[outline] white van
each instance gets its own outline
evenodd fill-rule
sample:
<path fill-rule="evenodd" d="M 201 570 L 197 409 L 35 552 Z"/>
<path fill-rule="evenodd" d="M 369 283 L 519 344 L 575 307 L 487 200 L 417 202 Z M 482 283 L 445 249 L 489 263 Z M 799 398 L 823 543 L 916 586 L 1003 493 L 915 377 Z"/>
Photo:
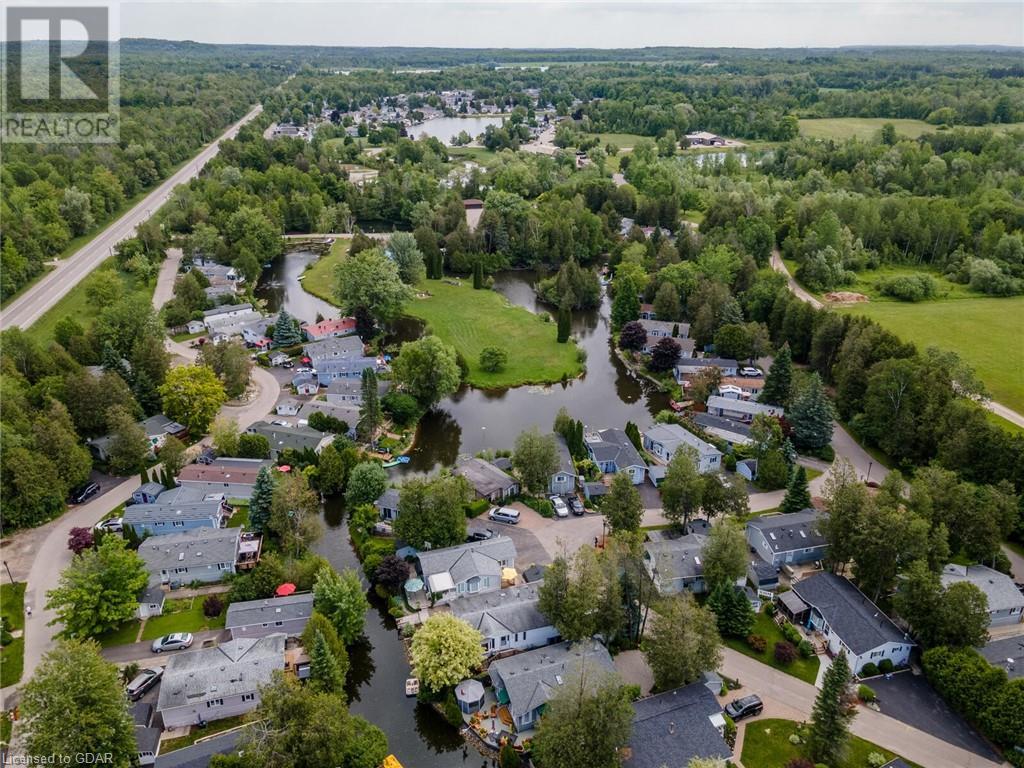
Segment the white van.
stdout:
<path fill-rule="evenodd" d="M 488 515 L 490 520 L 514 525 L 519 523 L 520 518 L 520 511 L 507 507 L 496 507 L 491 509 Z"/>

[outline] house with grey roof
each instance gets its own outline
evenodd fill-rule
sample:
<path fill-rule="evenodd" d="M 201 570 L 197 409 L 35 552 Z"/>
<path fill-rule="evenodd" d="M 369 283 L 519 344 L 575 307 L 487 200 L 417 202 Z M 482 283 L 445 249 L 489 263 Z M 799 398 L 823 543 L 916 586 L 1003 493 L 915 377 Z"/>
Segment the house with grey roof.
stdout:
<path fill-rule="evenodd" d="M 701 556 L 707 537 L 700 534 L 692 533 L 675 538 L 661 537 L 657 540 L 644 543 L 643 563 L 646 570 L 659 594 L 664 595 L 676 594 L 685 590 L 697 594 L 703 593 L 706 589 L 703 574 L 703 565 Z"/>
<path fill-rule="evenodd" d="M 166 490 L 165 486 L 161 483 L 155 482 L 149 482 L 142 485 L 132 493 L 132 501 L 136 504 L 147 504 L 154 503 L 160 494 Z"/>
<path fill-rule="evenodd" d="M 944 588 L 956 583 L 964 582 L 973 584 L 986 596 L 988 609 L 990 627 L 1005 626 L 1020 623 L 1024 614 L 1024 595 L 1009 576 L 982 565 L 965 566 L 954 564 L 947 564 L 942 570 L 941 579 Z"/>
<path fill-rule="evenodd" d="M 1024 678 L 1024 635 L 1016 635 L 993 640 L 980 648 L 977 651 L 993 666 L 1004 670 L 1010 680 Z"/>
<path fill-rule="evenodd" d="M 505 536 L 497 536 L 486 541 L 469 543 L 441 549 L 421 551 L 416 555 L 426 592 L 437 596 L 436 602 L 445 603 L 462 594 L 494 591 L 501 588 L 502 569 L 515 569 L 516 548 L 511 539 Z"/>
<path fill-rule="evenodd" d="M 724 740 L 725 720 L 718 698 L 703 681 L 698 682 L 635 701 L 632 734 L 622 762 L 623 768 L 661 768 L 666 765 L 686 766 L 695 758 L 727 760 L 732 758 L 732 750 Z"/>
<path fill-rule="evenodd" d="M 785 415 L 784 408 L 780 406 L 756 402 L 750 400 L 736 399 L 713 394 L 707 401 L 707 412 L 711 415 L 749 423 L 757 415 L 762 414 L 781 418 Z"/>
<path fill-rule="evenodd" d="M 723 376 L 737 376 L 739 365 L 736 360 L 710 357 L 697 358 L 693 357 L 683 357 L 674 368 L 676 380 L 681 383 L 683 377 L 694 376 L 709 368 L 716 368 L 721 371 Z"/>
<path fill-rule="evenodd" d="M 271 683 L 274 671 L 285 669 L 285 633 L 275 633 L 264 637 L 236 639 L 217 646 L 173 654 L 166 665 L 159 693 L 157 707 L 166 728 L 182 727 L 245 714 L 257 708 L 260 702 L 260 687 Z"/>
<path fill-rule="evenodd" d="M 517 731 L 521 732 L 535 727 L 547 704 L 560 688 L 579 674 L 585 674 L 588 680 L 597 682 L 601 673 L 614 674 L 614 666 L 606 648 L 597 640 L 587 640 L 572 644 L 565 642 L 547 646 L 492 662 L 488 670 L 499 703 L 507 703 Z"/>
<path fill-rule="evenodd" d="M 454 473 L 465 478 L 473 490 L 476 498 L 499 502 L 518 494 L 520 489 L 519 482 L 513 477 L 484 459 L 473 457 L 464 457 L 458 461 L 454 468 Z"/>
<path fill-rule="evenodd" d="M 283 633 L 290 637 L 299 637 L 305 629 L 313 610 L 313 594 L 308 592 L 279 597 L 231 603 L 228 607 L 226 616 L 225 627 L 230 633 L 233 640 L 244 638 L 258 638 L 277 633 Z"/>
<path fill-rule="evenodd" d="M 122 517 L 123 526 L 131 527 L 137 536 L 161 536 L 204 528 L 219 529 L 230 516 L 231 509 L 222 498 L 178 501 L 178 497 L 183 494 L 174 493 L 166 499 L 162 498 L 168 491 L 152 503 L 134 504 L 125 508 Z"/>
<path fill-rule="evenodd" d="M 364 370 L 368 369 L 379 371 L 386 369 L 386 365 L 382 358 L 363 356 L 346 357 L 321 359 L 314 363 L 318 382 L 322 386 L 327 386 L 338 378 L 347 378 L 360 379 Z"/>
<path fill-rule="evenodd" d="M 161 584 L 187 584 L 193 581 L 210 582 L 220 581 L 225 575 L 235 573 L 239 550 L 241 528 L 216 529 L 203 527 L 179 533 L 149 537 L 140 544 L 138 553 L 151 577 L 151 581 L 158 577 Z"/>
<path fill-rule="evenodd" d="M 312 362 L 313 368 L 319 368 L 319 364 L 328 360 L 359 357 L 364 357 L 364 344 L 358 336 L 352 335 L 333 337 L 314 342 L 306 343 L 303 347 L 303 352 Z"/>
<path fill-rule="evenodd" d="M 693 455 L 697 471 L 703 473 L 721 471 L 723 454 L 713 445 L 705 441 L 678 424 L 664 424 L 656 423 L 642 433 L 642 443 L 645 449 L 663 463 L 669 464 L 678 451 L 689 449 Z"/>
<path fill-rule="evenodd" d="M 362 380 L 351 378 L 339 378 L 334 380 L 327 386 L 325 395 L 327 402 L 338 405 L 345 405 L 358 407 L 362 405 L 363 398 L 362 391 Z M 378 380 L 377 385 L 378 396 L 382 396 L 387 393 L 390 387 L 390 382 L 386 380 Z"/>
<path fill-rule="evenodd" d="M 704 413 L 696 413 L 691 416 L 695 424 L 700 427 L 708 434 L 723 440 L 731 446 L 742 446 L 749 445 L 752 441 L 750 435 L 750 425 L 739 421 Z"/>
<path fill-rule="evenodd" d="M 859 674 L 866 663 L 877 665 L 887 659 L 897 666 L 906 666 L 916 644 L 901 630 L 871 601 L 848 580 L 831 572 L 817 572 L 810 576 L 793 582 L 791 591 L 783 594 L 788 600 L 780 600 L 780 608 L 791 620 L 823 635 L 832 656 L 845 651 L 853 674 Z"/>
<path fill-rule="evenodd" d="M 689 337 L 690 325 L 684 322 L 676 322 L 664 320 L 655 320 L 642 318 L 638 321 L 645 330 L 648 336 L 659 337 L 663 338 L 668 337 L 679 339 L 686 339 Z M 672 336 L 675 330 L 677 336 Z"/>
<path fill-rule="evenodd" d="M 260 434 L 267 438 L 270 445 L 271 458 L 276 460 L 281 452 L 289 448 L 296 451 L 311 450 L 318 454 L 329 444 L 334 441 L 334 435 L 322 432 L 308 427 L 298 426 L 285 427 L 269 423 L 265 421 L 258 421 L 251 425 L 246 431 L 253 434 Z"/>
<path fill-rule="evenodd" d="M 766 562 L 775 566 L 780 566 L 785 563 L 800 564 L 822 560 L 827 555 L 827 542 L 820 530 L 820 523 L 825 513 L 815 509 L 809 508 L 795 513 L 767 515 L 753 518 L 746 523 L 746 537 L 750 546 Z"/>
<path fill-rule="evenodd" d="M 539 589 L 543 582 L 538 581 L 524 585 L 508 587 L 501 590 L 473 595 L 466 594 L 453 599 L 449 604 L 452 614 L 468 623 L 482 634 L 485 654 L 489 656 L 498 653 L 517 650 L 526 650 L 550 644 L 560 637 L 551 620 L 538 610 Z"/>
<path fill-rule="evenodd" d="M 195 463 L 183 467 L 178 475 L 177 480 L 181 487 L 191 488 L 206 495 L 221 494 L 227 499 L 235 499 L 247 501 L 251 498 L 259 472 L 264 468 L 273 466 L 270 460 L 243 458 L 218 458 L 208 464 Z"/>
<path fill-rule="evenodd" d="M 400 498 L 400 489 L 396 488 L 387 488 L 373 503 L 379 514 L 381 520 L 395 520 L 398 515 L 398 510 Z"/>
<path fill-rule="evenodd" d="M 549 493 L 563 495 L 575 493 L 576 480 L 576 468 L 565 440 L 561 435 L 555 434 L 554 437 L 558 453 L 558 469 L 551 475 L 549 483 Z"/>
<path fill-rule="evenodd" d="M 584 440 L 589 456 L 603 473 L 614 474 L 621 472 L 628 473 L 634 485 L 641 484 L 646 476 L 648 466 L 624 430 L 616 428 L 610 428 L 586 434 Z"/>

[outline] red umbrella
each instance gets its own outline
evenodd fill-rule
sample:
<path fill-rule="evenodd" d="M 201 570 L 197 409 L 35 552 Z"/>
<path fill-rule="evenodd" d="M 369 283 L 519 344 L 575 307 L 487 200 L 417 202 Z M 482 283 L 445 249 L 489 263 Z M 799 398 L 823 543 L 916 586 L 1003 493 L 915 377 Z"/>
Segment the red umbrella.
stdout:
<path fill-rule="evenodd" d="M 295 584 L 291 583 L 284 583 L 277 588 L 275 592 L 276 596 L 288 596 L 294 593 L 297 588 Z"/>
<path fill-rule="evenodd" d="M 290 472 L 291 468 L 290 465 L 284 465 L 277 467 L 278 471 L 282 473 L 286 473 Z"/>

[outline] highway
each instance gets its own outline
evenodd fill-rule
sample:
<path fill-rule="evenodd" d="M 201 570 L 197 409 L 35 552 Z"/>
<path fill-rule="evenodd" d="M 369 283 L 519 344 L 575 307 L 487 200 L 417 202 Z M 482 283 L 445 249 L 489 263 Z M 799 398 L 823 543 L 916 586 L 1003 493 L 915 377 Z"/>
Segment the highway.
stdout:
<path fill-rule="evenodd" d="M 137 226 L 143 222 L 169 198 L 175 187 L 190 180 L 198 175 L 203 166 L 218 153 L 220 141 L 234 137 L 242 126 L 262 113 L 262 106 L 257 105 L 246 115 L 203 149 L 191 160 L 75 253 L 59 262 L 56 267 L 14 300 L 0 315 L 0 330 L 12 327 L 28 328 L 113 253 L 113 247 L 121 241 L 132 236 Z"/>

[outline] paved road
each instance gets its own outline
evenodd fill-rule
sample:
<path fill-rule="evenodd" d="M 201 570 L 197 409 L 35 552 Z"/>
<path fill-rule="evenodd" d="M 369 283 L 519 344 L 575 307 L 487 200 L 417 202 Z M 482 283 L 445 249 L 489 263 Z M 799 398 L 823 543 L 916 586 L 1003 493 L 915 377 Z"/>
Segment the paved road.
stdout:
<path fill-rule="evenodd" d="M 742 747 L 742 735 L 746 729 L 756 727 L 759 719 L 779 717 L 801 721 L 808 721 L 817 693 L 815 687 L 725 647 L 721 670 L 725 675 L 740 680 L 743 686 L 738 695 L 758 694 L 766 704 L 761 717 L 740 722 L 740 735 L 737 740 L 737 755 Z M 885 715 L 865 708 L 860 708 L 851 728 L 853 733 L 901 755 L 905 758 L 928 768 L 995 768 L 998 764 Z"/>
<path fill-rule="evenodd" d="M 59 262 L 55 268 L 13 301 L 0 315 L 0 330 L 15 326 L 28 328 L 101 263 L 111 256 L 114 245 L 133 235 L 135 229 L 166 201 L 175 187 L 194 178 L 205 164 L 218 153 L 220 141 L 234 137 L 241 126 L 253 119 L 261 113 L 263 107 L 258 105 L 237 123 L 232 126 L 214 142 L 206 146 L 201 152 L 128 211 L 70 257 Z"/>
<path fill-rule="evenodd" d="M 174 285 L 183 255 L 181 248 L 167 248 L 166 257 L 162 262 L 152 300 L 152 304 L 155 310 L 159 311 L 174 295 Z"/>

